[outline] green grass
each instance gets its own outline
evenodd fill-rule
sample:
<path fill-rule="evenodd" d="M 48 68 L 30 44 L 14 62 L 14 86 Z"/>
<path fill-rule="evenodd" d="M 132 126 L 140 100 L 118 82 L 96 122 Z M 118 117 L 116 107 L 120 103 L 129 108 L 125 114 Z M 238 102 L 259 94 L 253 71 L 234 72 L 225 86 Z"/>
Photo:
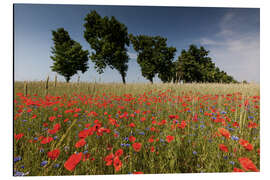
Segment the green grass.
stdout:
<path fill-rule="evenodd" d="M 185 173 L 208 172 L 232 172 L 234 167 L 244 169 L 238 161 L 238 157 L 247 157 L 260 169 L 260 158 L 257 151 L 260 147 L 259 127 L 260 121 L 259 111 L 260 95 L 259 85 L 255 84 L 147 84 L 140 83 L 123 85 L 115 83 L 64 83 L 58 82 L 55 88 L 53 82 L 49 82 L 47 91 L 45 87 L 47 82 L 28 82 L 26 92 L 24 82 L 15 82 L 14 91 L 15 106 L 14 111 L 14 133 L 25 133 L 22 138 L 14 141 L 14 158 L 19 156 L 23 158 L 14 164 L 14 170 L 34 175 L 69 175 L 126 174 L 138 171 L 145 173 Z M 78 133 L 84 129 L 86 124 L 93 126 L 95 120 L 99 120 L 103 127 L 110 129 L 111 133 L 103 133 L 102 137 L 94 134 L 85 138 L 87 145 L 76 149 L 75 144 L 79 140 Z M 69 156 L 76 152 L 83 152 L 87 150 L 90 155 L 90 160 L 80 161 L 74 171 L 69 171 L 63 166 Z M 220 127 L 230 128 L 230 135 L 246 140 L 254 147 L 250 152 L 240 145 L 238 141 L 227 139 L 221 136 L 213 137 Z M 120 148 L 125 152 L 120 158 L 122 165 L 121 169 L 116 172 L 113 166 L 106 166 L 105 157 Z M 58 136 L 55 140 L 43 146 L 39 141 L 30 143 L 29 141 L 41 136 Z M 132 135 L 136 137 L 136 142 L 142 143 L 142 149 L 136 153 L 132 147 L 132 142 L 123 139 Z M 52 129 L 55 123 L 61 123 L 61 128 L 56 134 L 50 135 L 44 128 L 43 123 L 48 123 L 48 128 Z M 56 147 L 60 148 L 61 152 L 57 160 L 50 160 L 46 153 Z M 183 129 L 179 128 L 173 119 L 169 119 L 169 115 L 179 115 L 178 122 L 186 121 L 187 126 Z M 110 125 L 108 115 L 117 120 L 118 127 Z M 225 144 L 230 152 L 224 152 L 219 149 L 219 144 Z M 213 122 L 213 117 L 224 119 L 226 125 L 219 122 Z M 259 126 L 255 128 L 248 128 L 249 121 L 255 122 Z M 82 109 L 73 113 L 65 113 L 66 109 Z M 165 138 L 169 135 L 174 136 L 174 140 L 168 143 Z M 134 115 L 134 117 L 120 118 L 125 113 Z M 158 123 L 167 120 L 164 125 L 152 124 L 153 119 Z M 52 123 L 48 117 L 62 115 L 62 117 L 57 117 Z M 150 144 L 148 140 L 152 135 L 156 141 Z M 41 161 L 48 161 L 47 165 L 41 167 Z M 239 123 L 239 128 L 233 127 L 233 122 Z M 88 115 L 92 111 L 96 112 L 98 116 Z M 193 118 L 196 113 L 199 119 L 195 122 Z M 135 128 L 128 127 L 130 123 L 136 124 Z M 148 129 L 152 127 L 156 128 L 155 132 Z M 46 101 L 56 103 L 50 106 Z M 151 146 L 155 148 L 155 152 L 150 151 Z M 141 122 L 142 117 L 146 118 L 145 122 Z M 247 99 L 250 105 L 244 105 Z M 64 122 L 65 118 L 69 118 L 69 122 Z M 55 164 L 59 164 L 59 168 L 54 168 Z M 113 136 L 119 132 L 119 137 Z M 121 146 L 127 143 L 131 146 Z M 16 93 L 23 93 L 21 97 Z M 133 113 L 140 109 L 140 113 Z M 111 151 L 107 146 L 112 146 Z M 41 105 L 33 105 L 33 102 Z M 29 108 L 32 112 L 26 112 Z M 37 117 L 32 119 L 33 114 Z M 78 117 L 73 116 L 78 113 Z"/>

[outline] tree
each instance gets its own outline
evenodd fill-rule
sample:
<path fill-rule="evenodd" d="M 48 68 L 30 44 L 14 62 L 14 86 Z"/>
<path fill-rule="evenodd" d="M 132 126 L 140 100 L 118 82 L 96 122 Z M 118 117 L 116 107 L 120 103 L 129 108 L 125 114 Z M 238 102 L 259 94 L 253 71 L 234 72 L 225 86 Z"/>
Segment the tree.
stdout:
<path fill-rule="evenodd" d="M 69 82 L 71 77 L 79 71 L 83 72 L 82 73 L 86 72 L 88 68 L 89 68 L 87 64 L 88 60 L 88 56 L 89 54 L 87 50 L 83 50 L 81 45 L 77 42 L 71 39 L 67 31 L 64 30 L 64 28 L 60 28 L 56 30 L 58 31 L 52 31 L 54 46 L 53 48 L 52 46 L 52 54 L 54 55 L 49 57 L 54 61 L 53 66 L 51 66 L 52 71 L 56 72 L 61 75 L 65 77 L 66 82 Z"/>
<path fill-rule="evenodd" d="M 96 11 L 91 11 L 87 16 L 86 14 L 84 28 L 85 26 L 84 37 L 91 47 L 95 52 L 91 52 L 90 58 L 95 65 L 95 70 L 96 68 L 98 73 L 103 73 L 105 68 L 108 66 L 112 69 L 116 69 L 120 74 L 122 78 L 123 83 L 126 83 L 125 79 L 128 68 L 128 64 L 129 58 L 127 54 L 126 46 L 129 46 L 129 40 L 128 36 L 127 27 L 123 24 L 116 20 L 113 16 L 109 19 L 106 15 L 103 19 Z"/>
<path fill-rule="evenodd" d="M 153 78 L 154 78 L 156 74 L 163 82 L 168 82 L 172 80 L 173 74 L 173 60 L 176 50 L 176 48 L 172 47 L 167 47 L 167 42 L 166 44 L 167 39 L 162 37 L 158 36 L 153 37 L 144 35 L 134 36 L 132 34 L 129 36 L 134 48 L 134 50 L 139 53 L 138 54 L 137 61 L 141 68 L 142 75 L 152 83 L 153 83 Z"/>
<path fill-rule="evenodd" d="M 215 65 L 212 61 L 210 57 L 208 57 L 209 51 L 205 50 L 205 48 L 201 46 L 202 47 L 198 48 L 194 45 L 190 45 L 188 51 L 184 50 L 182 50 L 181 54 L 178 58 L 178 61 L 175 63 L 176 67 L 177 81 L 182 80 L 185 82 L 221 82 L 225 83 L 236 82 L 233 78 L 232 76 L 227 75 L 227 73 L 223 71 L 222 71 L 217 67 Z"/>

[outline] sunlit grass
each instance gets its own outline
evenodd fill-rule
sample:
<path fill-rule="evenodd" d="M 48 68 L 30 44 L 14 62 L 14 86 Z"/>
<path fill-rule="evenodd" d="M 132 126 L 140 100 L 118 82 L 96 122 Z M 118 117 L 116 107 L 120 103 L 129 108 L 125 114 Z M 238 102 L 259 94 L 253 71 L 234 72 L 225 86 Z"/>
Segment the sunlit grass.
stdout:
<path fill-rule="evenodd" d="M 15 82 L 14 89 L 15 108 L 14 113 L 14 130 L 15 134 L 24 133 L 23 137 L 18 140 L 14 139 L 14 158 L 21 157 L 22 159 L 14 163 L 14 170 L 29 175 L 44 175 L 105 174 L 125 174 L 137 172 L 150 173 L 182 173 L 205 172 L 232 172 L 235 167 L 245 170 L 239 162 L 238 157 L 248 157 L 258 169 L 260 168 L 258 151 L 260 147 L 259 127 L 260 121 L 259 111 L 260 91 L 258 84 L 159 84 L 137 83 L 124 85 L 119 83 L 66 83 L 58 82 L 55 87 L 54 82 L 49 82 L 47 91 L 45 82 L 27 82 L 27 86 L 22 82 Z M 87 144 L 77 149 L 75 145 L 79 139 L 78 134 L 89 125 L 88 129 L 99 123 L 111 132 L 99 134 L 95 133 L 85 138 Z M 73 171 L 68 171 L 63 165 L 71 155 L 80 152 L 91 155 L 88 160 L 81 160 Z M 113 165 L 107 166 L 104 158 L 111 153 L 115 153 L 120 147 L 124 152 L 120 159 L 122 163 L 121 169 L 117 172 Z M 135 152 L 128 138 L 133 135 L 142 146 L 139 152 Z M 56 160 L 49 159 L 46 153 L 58 147 L 61 152 Z M 248 150 L 240 144 L 237 138 L 247 140 L 252 146 L 252 150 Z M 57 122 L 62 126 L 56 134 L 49 134 L 47 129 L 52 129 Z M 218 133 L 218 128 L 224 128 L 229 131 L 230 135 L 228 139 Z M 42 137 L 52 136 L 54 140 L 47 144 L 40 144 Z M 220 143 L 226 145 L 228 152 L 221 151 L 219 147 Z M 110 118 L 114 118 L 119 126 L 110 124 Z M 167 135 L 175 138 L 170 142 L 166 141 Z M 248 127 L 250 122 L 255 123 L 254 128 Z M 52 121 L 48 120 L 52 116 L 57 117 Z M 132 122 L 137 127 L 129 127 Z M 187 126 L 180 127 L 184 121 Z M 66 110 L 74 111 L 66 114 Z M 155 141 L 149 142 L 150 137 Z M 175 114 L 179 117 L 171 117 Z M 44 123 L 49 125 L 45 128 Z M 236 122 L 240 127 L 235 126 Z"/>

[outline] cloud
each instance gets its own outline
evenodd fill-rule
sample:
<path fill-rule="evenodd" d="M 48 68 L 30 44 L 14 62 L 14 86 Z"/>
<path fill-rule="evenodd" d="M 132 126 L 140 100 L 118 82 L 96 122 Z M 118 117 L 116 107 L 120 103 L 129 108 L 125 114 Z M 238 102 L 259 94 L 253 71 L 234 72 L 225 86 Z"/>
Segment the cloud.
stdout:
<path fill-rule="evenodd" d="M 248 27 L 245 23 L 247 19 L 244 18 L 232 12 L 228 12 L 221 20 L 219 24 L 219 30 L 216 34 L 211 37 L 204 37 L 199 40 L 201 45 L 206 46 L 206 48 L 210 50 L 209 56 L 213 58 L 213 60 L 218 67 L 234 77 L 239 81 L 246 80 L 250 82 L 259 82 L 260 80 L 259 73 L 260 75 L 260 37 L 259 32 L 250 29 L 243 30 L 243 26 Z"/>
<path fill-rule="evenodd" d="M 221 45 L 222 43 L 218 41 L 213 40 L 206 38 L 201 38 L 200 41 L 201 44 L 206 45 Z"/>

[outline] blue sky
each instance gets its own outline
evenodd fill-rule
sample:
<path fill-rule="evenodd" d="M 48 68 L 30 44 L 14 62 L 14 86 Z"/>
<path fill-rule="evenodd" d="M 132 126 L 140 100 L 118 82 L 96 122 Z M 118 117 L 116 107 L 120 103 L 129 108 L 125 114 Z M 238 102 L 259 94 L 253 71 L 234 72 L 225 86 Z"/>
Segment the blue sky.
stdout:
<path fill-rule="evenodd" d="M 97 6 L 75 5 L 50 5 L 16 4 L 14 10 L 14 79 L 19 81 L 28 80 L 44 80 L 48 75 L 53 79 L 56 73 L 51 71 L 50 67 L 53 63 L 50 57 L 53 44 L 51 31 L 61 27 L 65 28 L 73 39 L 81 44 L 85 50 L 91 51 L 90 46 L 83 37 L 84 25 L 84 18 L 91 10 L 95 10 L 102 16 L 115 16 L 118 20 L 126 25 L 129 32 L 137 35 L 141 34 L 153 36 L 159 35 L 167 38 L 167 45 L 177 47 L 175 61 L 183 49 L 187 49 L 191 43 L 198 46 L 202 46 L 211 51 L 209 55 L 218 67 L 234 77 L 239 81 L 244 80 L 255 82 L 260 82 L 260 12 L 258 8 L 216 8 L 172 7 L 130 6 Z M 89 63 L 89 70 L 85 73 L 80 75 L 82 81 L 121 82 L 121 76 L 117 71 L 107 68 L 103 74 L 99 75 L 90 60 Z M 130 60 L 126 79 L 128 83 L 137 82 L 148 82 L 141 74 L 140 68 L 136 61 L 136 53 L 130 45 L 129 49 Z M 76 81 L 78 75 L 74 75 L 71 81 Z M 60 80 L 65 81 L 63 77 L 58 76 Z M 154 82 L 160 82 L 158 78 L 155 78 Z"/>

